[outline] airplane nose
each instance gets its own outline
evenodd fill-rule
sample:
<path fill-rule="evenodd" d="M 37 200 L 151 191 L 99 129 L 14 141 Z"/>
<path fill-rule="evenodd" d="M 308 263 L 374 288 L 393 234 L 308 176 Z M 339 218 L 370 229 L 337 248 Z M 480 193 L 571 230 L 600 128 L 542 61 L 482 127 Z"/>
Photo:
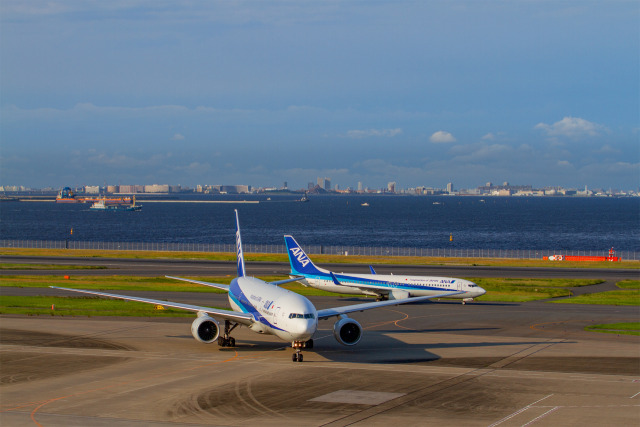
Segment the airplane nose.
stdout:
<path fill-rule="evenodd" d="M 291 332 L 296 335 L 305 339 L 309 339 L 316 331 L 317 327 L 317 322 L 313 319 L 306 319 L 304 320 L 300 320 L 291 328 Z"/>

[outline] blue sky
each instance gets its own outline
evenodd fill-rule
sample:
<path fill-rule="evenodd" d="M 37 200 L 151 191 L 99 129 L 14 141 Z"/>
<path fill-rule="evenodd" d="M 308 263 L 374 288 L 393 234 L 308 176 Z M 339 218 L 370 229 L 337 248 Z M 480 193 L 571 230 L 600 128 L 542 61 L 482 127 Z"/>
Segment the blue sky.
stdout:
<path fill-rule="evenodd" d="M 31 1 L 3 0 L 0 4 L 0 184 L 37 187 L 118 184 L 242 184 L 301 188 L 322 175 L 343 188 L 361 183 L 375 189 L 395 180 L 400 188 L 423 186 L 473 188 L 488 182 L 551 186 L 637 189 L 640 182 L 640 29 L 640 4 L 636 1 L 151 1 Z"/>

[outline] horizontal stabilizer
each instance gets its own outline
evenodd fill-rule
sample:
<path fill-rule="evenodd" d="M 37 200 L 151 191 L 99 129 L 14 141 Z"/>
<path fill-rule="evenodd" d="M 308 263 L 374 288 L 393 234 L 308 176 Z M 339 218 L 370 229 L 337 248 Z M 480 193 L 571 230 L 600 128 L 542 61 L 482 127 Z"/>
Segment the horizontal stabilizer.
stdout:
<path fill-rule="evenodd" d="M 289 279 L 279 280 L 281 281 L 267 282 L 270 284 L 277 286 L 288 283 L 300 280 L 306 278 L 303 276 L 296 276 L 294 277 Z"/>

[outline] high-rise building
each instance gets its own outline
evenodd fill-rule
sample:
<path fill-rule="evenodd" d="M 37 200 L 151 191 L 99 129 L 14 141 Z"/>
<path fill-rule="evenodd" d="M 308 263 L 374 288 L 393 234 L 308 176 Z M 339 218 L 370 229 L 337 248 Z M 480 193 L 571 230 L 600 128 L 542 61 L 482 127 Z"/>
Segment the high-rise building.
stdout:
<path fill-rule="evenodd" d="M 359 181 L 357 186 L 357 190 L 358 192 L 362 192 L 363 190 L 363 185 L 361 181 Z"/>
<path fill-rule="evenodd" d="M 326 177 L 323 178 L 319 177 L 317 179 L 317 185 L 321 188 L 328 191 L 331 190 L 331 179 Z"/>
<path fill-rule="evenodd" d="M 389 182 L 387 186 L 387 188 L 388 192 L 395 193 L 396 182 Z"/>
<path fill-rule="evenodd" d="M 447 192 L 449 193 L 453 193 L 454 189 L 453 185 L 452 183 L 448 183 L 446 187 Z"/>

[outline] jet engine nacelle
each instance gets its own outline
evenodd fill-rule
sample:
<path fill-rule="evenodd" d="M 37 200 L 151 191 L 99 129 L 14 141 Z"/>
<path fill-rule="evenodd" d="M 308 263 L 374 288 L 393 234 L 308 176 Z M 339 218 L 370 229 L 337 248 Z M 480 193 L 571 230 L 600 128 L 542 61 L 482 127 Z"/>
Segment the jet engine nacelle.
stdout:
<path fill-rule="evenodd" d="M 333 328 L 334 336 L 340 344 L 349 346 L 357 344 L 360 340 L 362 336 L 362 328 L 358 322 L 353 319 L 349 318 L 345 316 L 335 323 Z"/>
<path fill-rule="evenodd" d="M 191 329 L 191 333 L 196 340 L 203 343 L 212 343 L 218 339 L 220 329 L 217 321 L 206 314 L 199 312 L 197 317 L 192 324 Z"/>
<path fill-rule="evenodd" d="M 389 292 L 388 297 L 389 300 L 400 300 L 409 298 L 410 296 L 409 292 L 402 290 L 394 289 Z"/>

